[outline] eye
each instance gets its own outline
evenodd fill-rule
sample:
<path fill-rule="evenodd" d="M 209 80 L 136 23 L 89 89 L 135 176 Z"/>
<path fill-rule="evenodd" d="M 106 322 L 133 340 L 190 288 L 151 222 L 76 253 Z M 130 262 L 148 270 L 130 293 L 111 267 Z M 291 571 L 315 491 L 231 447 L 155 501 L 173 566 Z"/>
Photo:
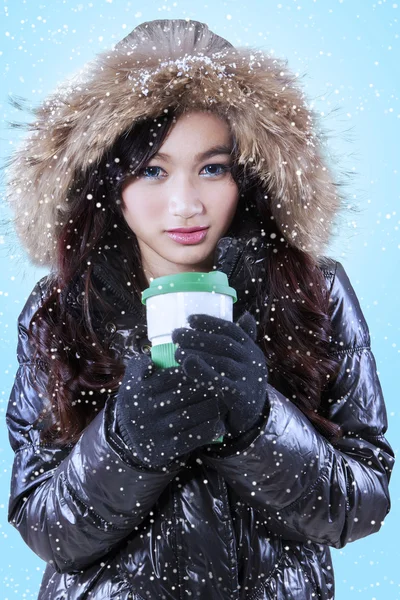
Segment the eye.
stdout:
<path fill-rule="evenodd" d="M 142 177 L 146 179 L 153 179 L 153 180 L 162 178 L 161 172 L 165 172 L 161 167 L 157 166 L 148 166 L 141 169 L 138 173 L 137 177 Z M 222 175 L 231 169 L 229 165 L 214 163 L 216 164 L 210 164 L 203 167 L 202 171 L 206 171 L 205 174 L 211 177 Z"/>
<path fill-rule="evenodd" d="M 161 167 L 155 166 L 148 166 L 140 170 L 138 175 L 139 177 L 143 177 L 149 179 L 155 179 L 159 178 L 160 172 L 161 171 L 162 171 Z"/>
<path fill-rule="evenodd" d="M 216 176 L 221 175 L 230 170 L 230 166 L 229 165 L 221 164 L 210 164 L 205 166 L 202 170 L 208 169 L 209 170 L 205 173 L 208 175 L 212 176 Z"/>

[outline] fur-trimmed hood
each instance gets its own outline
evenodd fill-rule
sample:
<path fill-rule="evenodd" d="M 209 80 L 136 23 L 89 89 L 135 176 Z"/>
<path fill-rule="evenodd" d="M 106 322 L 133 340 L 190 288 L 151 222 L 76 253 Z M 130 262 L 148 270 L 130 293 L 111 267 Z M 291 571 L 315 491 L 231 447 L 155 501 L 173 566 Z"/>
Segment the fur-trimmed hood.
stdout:
<path fill-rule="evenodd" d="M 97 162 L 123 132 L 129 129 L 136 120 L 159 116 L 166 110 L 210 110 L 228 119 L 239 149 L 240 159 L 251 173 L 258 176 L 270 200 L 272 213 L 280 230 L 289 243 L 317 257 L 329 240 L 335 216 L 341 206 L 341 197 L 322 156 L 322 139 L 316 128 L 316 116 L 308 106 L 293 74 L 286 69 L 286 62 L 266 55 L 260 50 L 234 47 L 197 21 L 163 20 L 141 24 L 114 48 L 97 56 L 78 77 L 61 86 L 35 111 L 36 121 L 30 125 L 29 136 L 11 158 L 8 174 L 7 197 L 13 211 L 16 230 L 34 263 L 43 266 L 54 266 L 56 240 L 69 212 L 68 194 L 75 176 Z"/>

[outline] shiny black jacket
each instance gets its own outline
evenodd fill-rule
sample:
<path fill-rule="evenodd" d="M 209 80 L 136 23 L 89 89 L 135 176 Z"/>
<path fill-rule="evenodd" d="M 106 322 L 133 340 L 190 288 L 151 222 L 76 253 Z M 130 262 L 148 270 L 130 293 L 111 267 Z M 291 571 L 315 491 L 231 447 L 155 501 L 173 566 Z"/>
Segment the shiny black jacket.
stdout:
<path fill-rule="evenodd" d="M 261 428 L 247 433 L 228 445 L 204 447 L 169 468 L 151 471 L 135 463 L 117 434 L 111 396 L 74 446 L 58 448 L 42 444 L 36 423 L 45 403 L 46 372 L 32 360 L 33 349 L 26 331 L 31 318 L 47 293 L 48 278 L 43 278 L 34 289 L 20 315 L 18 351 L 19 366 L 7 413 L 10 441 L 15 452 L 8 520 L 17 528 L 30 548 L 48 563 L 39 594 L 40 600 L 82 599 L 111 600 L 172 600 L 194 598 L 220 600 L 280 600 L 333 599 L 334 581 L 329 546 L 337 548 L 379 530 L 390 506 L 388 487 L 394 456 L 385 436 L 386 413 L 367 326 L 355 294 L 341 264 L 327 257 L 320 263 L 331 295 L 333 332 L 331 350 L 342 362 L 338 378 L 321 400 L 324 414 L 344 428 L 345 436 L 334 447 L 310 423 L 308 419 L 276 387 L 268 386 L 270 410 Z M 118 280 L 118 265 L 108 258 L 95 268 L 105 294 L 114 300 L 115 312 L 106 314 L 98 325 L 112 349 L 128 361 L 134 352 L 149 352 L 144 310 L 139 302 L 134 306 Z M 239 301 L 234 306 L 234 321 L 248 305 L 249 266 L 257 261 L 257 246 L 223 237 L 218 246 L 219 267 L 238 291 Z M 43 387 L 43 394 L 33 391 L 33 378 Z M 79 303 L 72 293 L 71 309 L 79 310 Z"/>

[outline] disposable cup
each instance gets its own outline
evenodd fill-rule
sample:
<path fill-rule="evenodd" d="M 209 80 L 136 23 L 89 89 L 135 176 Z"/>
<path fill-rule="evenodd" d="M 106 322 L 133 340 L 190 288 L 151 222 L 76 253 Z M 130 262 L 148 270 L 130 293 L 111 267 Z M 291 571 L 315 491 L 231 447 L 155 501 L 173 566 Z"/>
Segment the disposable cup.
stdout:
<path fill-rule="evenodd" d="M 146 305 L 147 334 L 151 344 L 151 356 L 154 363 L 161 368 L 166 368 L 180 365 L 175 360 L 174 354 L 177 346 L 172 340 L 172 331 L 176 328 L 184 327 L 191 328 L 187 320 L 189 315 L 203 313 L 231 321 L 233 320 L 233 303 L 237 301 L 236 291 L 230 287 L 226 273 L 218 271 L 206 272 L 185 272 L 153 279 L 147 289 L 142 292 L 142 303 Z M 216 441 L 220 442 L 224 438 L 220 437 Z"/>

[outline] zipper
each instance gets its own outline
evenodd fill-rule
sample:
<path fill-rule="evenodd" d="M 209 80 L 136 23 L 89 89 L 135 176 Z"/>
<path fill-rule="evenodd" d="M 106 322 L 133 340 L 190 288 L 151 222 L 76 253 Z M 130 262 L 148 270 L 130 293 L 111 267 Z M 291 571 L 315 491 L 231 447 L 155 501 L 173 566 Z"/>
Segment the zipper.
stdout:
<path fill-rule="evenodd" d="M 232 265 L 229 272 L 227 276 L 229 280 L 232 276 L 234 272 L 237 267 L 239 261 L 243 254 L 245 254 L 248 249 L 248 247 L 249 241 L 245 243 L 243 247 L 240 247 L 236 248 L 236 253 L 234 257 Z M 258 244 L 258 248 L 264 248 L 265 246 L 263 241 L 259 240 Z M 263 256 L 262 258 L 255 261 L 255 264 L 264 260 Z M 229 252 L 229 248 L 228 250 L 227 254 Z M 226 260 L 226 258 L 222 260 Z"/>
<path fill-rule="evenodd" d="M 221 497 L 225 510 L 226 519 L 225 523 L 231 540 L 230 556 L 231 564 L 230 568 L 231 574 L 231 587 L 232 599 L 237 599 L 238 597 L 239 584 L 238 577 L 238 569 L 236 539 L 234 528 L 231 515 L 231 511 L 227 487 L 224 479 L 218 474 L 217 475 L 221 493 Z"/>
<path fill-rule="evenodd" d="M 134 314 L 138 317 L 143 318 L 143 314 L 137 307 L 132 300 L 128 299 L 125 294 L 124 294 L 118 289 L 108 280 L 107 281 L 95 266 L 94 271 L 97 278 L 104 284 L 105 288 L 112 292 L 124 305 L 131 309 Z"/>
<path fill-rule="evenodd" d="M 230 270 L 228 274 L 227 275 L 229 281 L 233 273 L 244 250 L 243 247 L 241 250 L 240 248 L 236 250 L 236 255 L 234 258 L 233 263 Z"/>
<path fill-rule="evenodd" d="M 238 247 L 235 248 L 235 254 L 230 268 L 228 272 L 223 270 L 224 263 L 228 262 L 227 261 L 227 257 L 232 248 L 232 243 L 231 243 L 221 261 L 217 261 L 217 270 L 221 270 L 223 272 L 227 275 L 228 279 L 230 279 L 236 267 L 238 262 L 241 255 L 244 251 L 244 248 Z"/>
<path fill-rule="evenodd" d="M 179 600 L 183 600 L 184 596 L 184 582 L 183 578 L 185 570 L 185 560 L 182 554 L 182 546 L 180 538 L 181 534 L 181 527 L 179 511 L 179 500 L 177 492 L 173 489 L 175 485 L 173 481 L 170 484 L 170 492 L 172 497 L 173 511 L 173 523 L 175 535 L 174 534 L 175 551 L 177 571 L 178 586 Z"/>
<path fill-rule="evenodd" d="M 346 500 L 346 508 L 349 515 L 350 512 L 350 504 L 349 500 L 350 494 L 350 487 L 348 478 L 347 476 L 346 485 L 346 489 L 347 493 Z M 347 521 L 347 517 L 346 515 L 346 519 Z"/>

